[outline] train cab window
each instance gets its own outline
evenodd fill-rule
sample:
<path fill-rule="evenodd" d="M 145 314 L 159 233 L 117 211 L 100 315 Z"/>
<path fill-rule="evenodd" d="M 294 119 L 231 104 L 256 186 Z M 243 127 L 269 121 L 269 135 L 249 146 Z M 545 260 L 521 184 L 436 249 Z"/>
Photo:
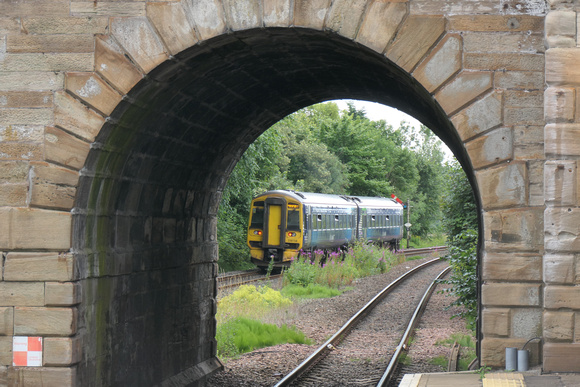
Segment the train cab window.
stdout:
<path fill-rule="evenodd" d="M 300 215 L 299 210 L 288 210 L 287 221 L 287 229 L 289 230 L 296 231 L 300 231 Z"/>
<path fill-rule="evenodd" d="M 375 216 L 371 216 L 371 221 L 374 226 L 376 226 L 376 218 Z"/>
<path fill-rule="evenodd" d="M 253 228 L 263 228 L 264 218 L 264 208 L 259 207 L 255 207 L 252 209 L 252 213 L 250 227 Z"/>

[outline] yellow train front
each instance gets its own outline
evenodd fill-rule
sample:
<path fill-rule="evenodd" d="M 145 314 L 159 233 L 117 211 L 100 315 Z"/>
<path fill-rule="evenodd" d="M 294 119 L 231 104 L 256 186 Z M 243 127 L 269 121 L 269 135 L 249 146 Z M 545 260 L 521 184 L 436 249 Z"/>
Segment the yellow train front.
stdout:
<path fill-rule="evenodd" d="M 296 258 L 301 250 L 321 249 L 326 250 L 337 249 L 355 241 L 360 238 L 389 245 L 396 250 L 402 237 L 403 207 L 394 200 L 385 198 L 356 197 L 278 190 L 259 195 L 252 200 L 247 239 L 252 261 L 258 268 L 266 269 L 272 260 L 275 268 L 290 266 L 292 258 Z"/>

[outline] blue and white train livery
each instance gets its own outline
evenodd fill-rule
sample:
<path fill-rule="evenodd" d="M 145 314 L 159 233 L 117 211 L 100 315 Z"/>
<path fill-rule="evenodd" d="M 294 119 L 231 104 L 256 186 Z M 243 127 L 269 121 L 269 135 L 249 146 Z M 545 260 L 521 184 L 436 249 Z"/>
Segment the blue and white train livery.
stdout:
<path fill-rule="evenodd" d="M 341 248 L 360 239 L 388 245 L 393 249 L 398 249 L 403 230 L 403 206 L 394 199 L 388 198 L 336 195 L 277 190 L 263 193 L 252 200 L 247 239 L 252 261 L 258 267 L 265 268 L 273 258 L 275 267 L 289 266 L 291 259 L 297 257 L 300 251 L 318 249 L 329 250 Z"/>

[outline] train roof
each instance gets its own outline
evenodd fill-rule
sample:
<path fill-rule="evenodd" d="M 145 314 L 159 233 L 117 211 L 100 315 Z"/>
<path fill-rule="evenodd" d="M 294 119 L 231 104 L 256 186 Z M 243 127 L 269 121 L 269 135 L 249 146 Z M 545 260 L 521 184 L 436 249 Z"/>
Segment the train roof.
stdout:
<path fill-rule="evenodd" d="M 393 199 L 389 198 L 358 196 L 339 195 L 303 192 L 287 190 L 274 190 L 266 192 L 255 197 L 255 199 L 264 196 L 274 195 L 275 196 L 285 196 L 290 197 L 304 204 L 313 205 L 322 205 L 351 206 L 355 206 L 354 200 L 358 205 L 367 208 L 393 208 L 402 209 L 403 207 Z"/>

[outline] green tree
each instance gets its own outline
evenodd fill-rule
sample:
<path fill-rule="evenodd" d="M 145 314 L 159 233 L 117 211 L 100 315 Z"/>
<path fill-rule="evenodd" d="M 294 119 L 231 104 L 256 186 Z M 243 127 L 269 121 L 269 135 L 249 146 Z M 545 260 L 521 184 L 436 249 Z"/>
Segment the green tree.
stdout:
<path fill-rule="evenodd" d="M 249 259 L 249 250 L 246 243 L 246 231 L 249 215 L 249 205 L 253 197 L 262 191 L 269 189 L 273 183 L 279 188 L 291 187 L 276 163 L 281 153 L 281 148 L 279 134 L 274 131 L 268 131 L 258 138 L 246 151 L 230 175 L 227 185 L 223 193 L 218 212 L 218 224 L 217 228 L 219 248 L 219 259 L 218 264 L 222 270 L 226 271 L 251 267 Z"/>
<path fill-rule="evenodd" d="M 303 141 L 297 144 L 293 144 L 289 147 L 287 156 L 290 160 L 288 168 L 287 177 L 294 185 L 297 190 L 308 192 L 315 192 L 337 194 L 343 194 L 348 184 L 344 166 L 336 156 L 328 150 L 324 144 L 313 142 Z"/>
<path fill-rule="evenodd" d="M 319 139 L 336 155 L 347 168 L 347 174 L 350 185 L 348 194 L 371 196 L 388 196 L 395 190 L 387 178 L 387 175 L 393 164 L 396 147 L 394 143 L 388 139 L 383 126 L 375 124 L 364 115 L 364 111 L 358 111 L 350 104 L 349 110 L 333 121 L 325 121 L 319 129 Z"/>
<path fill-rule="evenodd" d="M 250 201 L 256 194 L 273 189 L 292 189 L 315 192 L 388 197 L 393 194 L 404 200 L 411 199 L 413 208 L 411 212 L 414 235 L 424 236 L 436 229 L 441 217 L 439 207 L 441 193 L 442 153 L 439 140 L 426 128 L 415 130 L 405 123 L 395 129 L 384 121 L 370 121 L 363 110 L 358 110 L 353 104 L 341 112 L 335 103 L 322 103 L 302 109 L 284 118 L 267 131 L 250 146 L 233 171 L 223 195 L 218 215 L 218 235 L 220 246 L 220 267 L 224 269 L 241 268 L 249 259 L 245 240 Z"/>
<path fill-rule="evenodd" d="M 416 165 L 418 173 L 418 182 L 415 190 L 411 196 L 414 203 L 412 212 L 413 232 L 416 235 L 425 236 L 439 232 L 441 224 L 442 215 L 440 206 L 443 186 L 443 176 L 445 171 L 443 166 L 444 154 L 441 141 L 425 126 L 421 126 L 418 130 L 412 130 L 414 146 L 413 147 L 413 154 L 416 160 Z"/>

